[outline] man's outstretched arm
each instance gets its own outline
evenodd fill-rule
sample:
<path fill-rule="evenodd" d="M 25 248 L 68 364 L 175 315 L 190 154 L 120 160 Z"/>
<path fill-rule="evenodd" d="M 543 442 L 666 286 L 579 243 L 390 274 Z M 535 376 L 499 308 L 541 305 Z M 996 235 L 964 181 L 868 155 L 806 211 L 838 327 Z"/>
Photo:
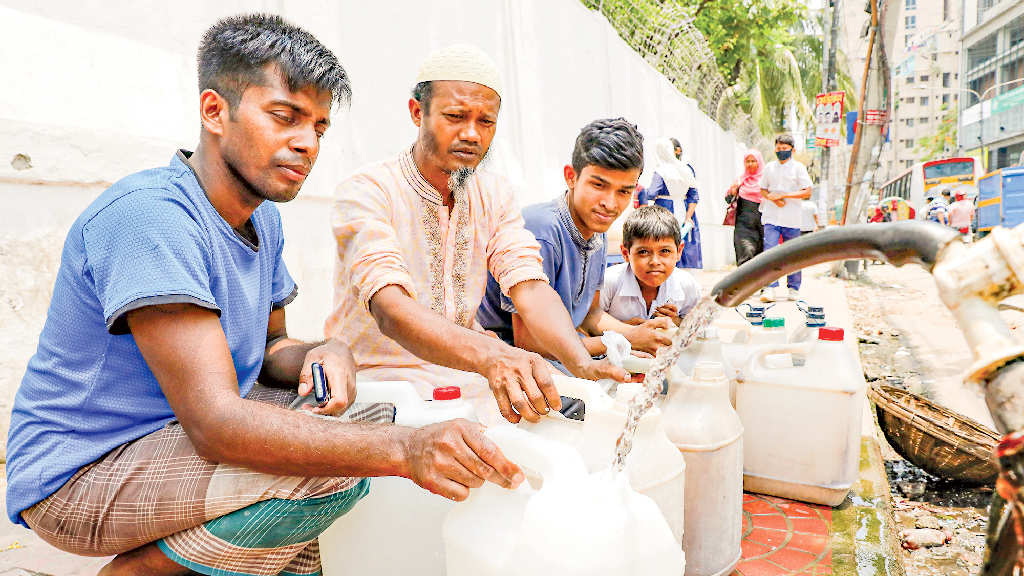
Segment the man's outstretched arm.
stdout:
<path fill-rule="evenodd" d="M 144 307 L 128 312 L 127 322 L 142 354 L 199 455 L 213 461 L 238 465 L 263 473 L 296 476 L 403 476 L 438 494 L 461 501 L 468 495 L 468 489 L 488 479 L 507 486 L 521 478 L 519 469 L 501 455 L 500 450 L 482 435 L 483 426 L 459 420 L 416 429 L 399 426 L 345 423 L 312 417 L 272 405 L 240 398 L 231 353 L 217 315 L 210 310 L 184 303 Z"/>
<path fill-rule="evenodd" d="M 551 409 L 560 409 L 560 398 L 555 389 L 544 360 L 537 354 L 511 347 L 499 340 L 483 333 L 459 326 L 410 297 L 403 287 L 395 285 L 388 285 L 376 292 L 370 299 L 370 312 L 382 333 L 391 338 L 417 357 L 432 363 L 461 370 L 479 373 L 487 379 L 503 416 L 511 422 L 518 422 L 520 416 L 534 423 Z"/>
<path fill-rule="evenodd" d="M 623 382 L 630 378 L 626 371 L 615 367 L 605 361 L 594 361 L 573 325 L 569 314 L 558 295 L 545 280 L 529 280 L 515 284 L 509 291 L 509 295 L 524 326 L 527 330 L 530 339 L 557 359 L 573 374 L 581 378 L 593 380 L 608 378 Z M 598 337 L 596 342 L 603 348 Z"/>

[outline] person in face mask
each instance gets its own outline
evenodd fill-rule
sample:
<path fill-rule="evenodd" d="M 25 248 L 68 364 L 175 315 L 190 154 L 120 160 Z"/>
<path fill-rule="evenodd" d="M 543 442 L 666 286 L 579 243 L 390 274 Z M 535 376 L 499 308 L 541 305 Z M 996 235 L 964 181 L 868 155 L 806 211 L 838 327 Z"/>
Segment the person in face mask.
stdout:
<path fill-rule="evenodd" d="M 790 135 L 782 134 L 776 138 L 776 156 L 778 160 L 767 164 L 761 177 L 760 184 L 762 196 L 770 201 L 761 203 L 760 208 L 764 230 L 764 249 L 767 250 L 789 240 L 797 238 L 801 235 L 802 201 L 811 197 L 811 181 L 806 168 L 802 163 L 792 159 L 794 140 Z M 789 290 L 788 300 L 797 300 L 802 278 L 800 270 L 786 277 Z M 767 302 L 776 302 L 775 289 L 780 285 L 777 281 L 762 291 L 761 300 Z"/>

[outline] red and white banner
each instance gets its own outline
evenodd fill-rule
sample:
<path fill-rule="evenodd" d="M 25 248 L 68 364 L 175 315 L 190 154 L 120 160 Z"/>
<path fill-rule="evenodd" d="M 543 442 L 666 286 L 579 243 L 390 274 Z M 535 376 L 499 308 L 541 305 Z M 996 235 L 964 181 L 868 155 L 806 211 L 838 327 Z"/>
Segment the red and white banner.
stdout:
<path fill-rule="evenodd" d="M 843 105 L 845 92 L 840 91 L 816 95 L 814 114 L 816 128 L 815 143 L 817 147 L 832 147 L 839 146 L 840 128 L 843 117 Z"/>

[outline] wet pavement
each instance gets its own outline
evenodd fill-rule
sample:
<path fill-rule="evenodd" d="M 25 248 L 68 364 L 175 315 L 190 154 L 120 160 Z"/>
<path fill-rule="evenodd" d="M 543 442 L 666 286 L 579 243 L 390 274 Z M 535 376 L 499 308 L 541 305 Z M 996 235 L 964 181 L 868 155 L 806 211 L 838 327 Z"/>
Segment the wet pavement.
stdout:
<path fill-rule="evenodd" d="M 792 574 L 832 574 L 832 553 L 829 535 L 832 527 L 832 507 L 802 503 L 776 497 L 751 494 L 744 494 L 742 558 L 732 576 L 780 576 Z"/>

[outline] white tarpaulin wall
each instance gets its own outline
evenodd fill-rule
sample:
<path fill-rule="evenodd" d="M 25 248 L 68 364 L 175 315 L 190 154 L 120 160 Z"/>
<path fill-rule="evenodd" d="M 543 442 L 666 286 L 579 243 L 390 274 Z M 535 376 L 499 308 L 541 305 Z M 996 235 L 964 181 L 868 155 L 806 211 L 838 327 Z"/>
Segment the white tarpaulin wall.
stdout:
<path fill-rule="evenodd" d="M 329 199 L 340 180 L 361 165 L 397 154 L 414 140 L 415 132 L 406 107 L 419 65 L 433 49 L 455 43 L 474 43 L 495 58 L 506 87 L 489 169 L 506 175 L 517 188 L 521 205 L 547 200 L 564 189 L 561 166 L 569 162 L 574 139 L 583 125 L 597 118 L 622 116 L 637 124 L 646 137 L 647 164 L 641 183 L 650 183 L 654 140 L 662 136 L 678 138 L 696 167 L 703 201 L 699 205 L 705 268 L 719 268 L 732 261 L 731 229 L 718 226 L 724 214 L 723 191 L 741 172 L 744 146 L 726 133 L 627 46 L 603 18 L 575 0 L 278 0 L 99 1 L 49 0 L 44 3 L 0 0 L 0 202 L 0 273 L 6 280 L 0 287 L 0 342 L 0 373 L 0 414 L 5 414 L 42 325 L 63 237 L 75 216 L 104 186 L 132 172 L 168 163 L 176 147 L 192 149 L 199 138 L 195 53 L 201 34 L 216 18 L 243 11 L 273 11 L 308 29 L 337 54 L 351 76 L 354 93 L 351 109 L 336 113 L 315 168 L 297 200 L 281 206 L 286 230 L 286 261 L 300 288 L 300 297 L 288 309 L 292 336 L 311 339 L 321 337 L 322 323 L 330 307 L 334 247 L 328 224 Z M 17 171 L 10 162 L 18 153 L 30 157 L 32 168 Z"/>

